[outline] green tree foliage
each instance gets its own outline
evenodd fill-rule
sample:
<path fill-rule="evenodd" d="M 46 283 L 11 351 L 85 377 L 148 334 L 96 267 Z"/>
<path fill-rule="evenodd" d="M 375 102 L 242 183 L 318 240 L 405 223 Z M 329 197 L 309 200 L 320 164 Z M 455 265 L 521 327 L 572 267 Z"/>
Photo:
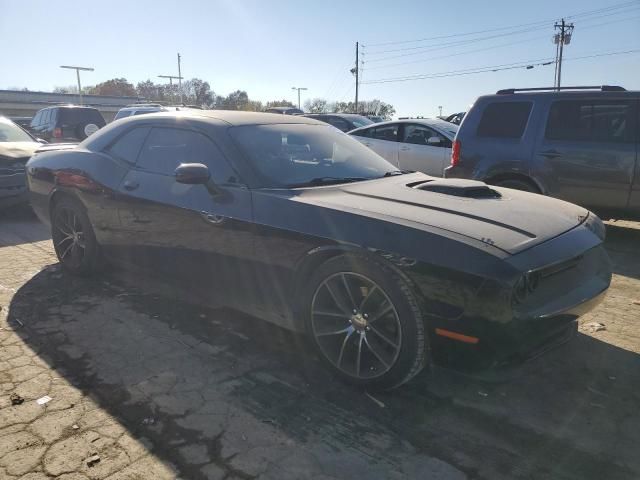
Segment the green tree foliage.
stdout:
<path fill-rule="evenodd" d="M 183 103 L 192 105 L 196 105 L 205 108 L 210 108 L 215 105 L 216 97 L 208 82 L 197 78 L 193 78 L 182 83 L 183 99 Z"/>
<path fill-rule="evenodd" d="M 224 97 L 218 97 L 216 103 L 216 108 L 226 110 L 247 110 L 249 106 L 249 100 L 247 92 L 241 90 L 237 90 Z"/>
<path fill-rule="evenodd" d="M 115 78 L 85 89 L 88 94 L 99 95 L 124 96 L 137 96 L 136 88 L 124 78 Z"/>
<path fill-rule="evenodd" d="M 298 105 L 295 105 L 291 102 L 287 100 L 283 99 L 283 100 L 268 101 L 265 105 L 264 109 L 266 109 L 274 107 L 295 107 Z"/>

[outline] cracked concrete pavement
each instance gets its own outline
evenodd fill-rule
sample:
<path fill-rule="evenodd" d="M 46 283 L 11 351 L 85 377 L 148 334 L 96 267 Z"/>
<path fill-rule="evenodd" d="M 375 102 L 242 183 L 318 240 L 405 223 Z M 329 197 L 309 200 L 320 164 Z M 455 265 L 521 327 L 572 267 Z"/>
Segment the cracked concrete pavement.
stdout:
<path fill-rule="evenodd" d="M 0 479 L 59 480 L 102 479 L 348 479 L 355 478 L 512 479 L 630 479 L 640 477 L 640 418 L 638 414 L 640 369 L 640 224 L 631 222 L 609 223 L 607 245 L 617 273 L 605 302 L 581 321 L 580 334 L 570 343 L 512 373 L 508 381 L 482 381 L 440 370 L 426 371 L 404 387 L 389 393 L 370 395 L 339 383 L 324 369 L 304 338 L 251 317 L 224 309 L 207 309 L 183 302 L 160 284 L 116 271 L 101 278 L 81 279 L 64 274 L 57 266 L 46 228 L 27 213 L 0 220 Z M 593 332 L 592 322 L 603 323 L 607 329 Z M 36 401 L 46 395 L 52 399 L 41 405 Z"/>

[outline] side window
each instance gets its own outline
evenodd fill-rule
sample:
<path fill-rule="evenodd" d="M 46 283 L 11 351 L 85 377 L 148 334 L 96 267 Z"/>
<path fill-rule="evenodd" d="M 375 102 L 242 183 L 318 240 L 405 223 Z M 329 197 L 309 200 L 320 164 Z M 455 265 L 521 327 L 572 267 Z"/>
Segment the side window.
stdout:
<path fill-rule="evenodd" d="M 120 137 L 110 146 L 106 150 L 107 153 L 115 157 L 130 163 L 135 164 L 143 144 L 149 132 L 150 128 L 146 127 L 142 127 L 132 129 Z"/>
<path fill-rule="evenodd" d="M 632 127 L 633 123 L 633 102 L 617 101 L 606 101 L 584 100 L 582 101 L 555 101 L 550 108 L 545 134 L 546 139 L 558 140 L 604 142 L 614 142 L 621 143 L 634 141 Z"/>
<path fill-rule="evenodd" d="M 371 135 L 371 128 L 367 128 L 365 129 L 359 130 L 357 131 L 352 133 L 353 136 L 366 137 L 370 137 Z"/>
<path fill-rule="evenodd" d="M 451 142 L 445 137 L 431 128 L 422 125 L 412 124 L 405 124 L 404 129 L 404 133 L 402 142 L 405 143 L 420 145 L 430 145 L 438 147 L 451 147 Z M 440 140 L 440 144 L 431 144 L 427 141 L 432 137 L 436 137 Z"/>
<path fill-rule="evenodd" d="M 154 127 L 148 136 L 141 151 L 136 164 L 138 168 L 146 170 L 150 172 L 173 176 L 176 168 L 182 163 L 202 163 L 209 167 L 213 179 L 221 183 L 226 183 L 235 181 L 236 176 L 217 146 L 203 134 L 193 131 L 179 129 Z"/>
<path fill-rule="evenodd" d="M 58 109 L 51 109 L 50 112 L 50 116 L 48 120 L 51 125 L 55 127 L 56 125 Z"/>
<path fill-rule="evenodd" d="M 40 125 L 48 125 L 48 119 L 50 114 L 50 110 L 49 109 L 42 111 L 42 116 L 40 120 Z"/>
<path fill-rule="evenodd" d="M 31 120 L 30 127 L 35 127 L 39 125 L 40 120 L 42 117 L 42 111 L 38 111 L 33 119 Z"/>
<path fill-rule="evenodd" d="M 328 117 L 327 119 L 326 117 L 326 122 L 344 132 L 350 131 L 350 127 L 347 121 L 339 117 Z"/>
<path fill-rule="evenodd" d="M 481 137 L 508 138 L 518 138 L 522 137 L 526 127 L 532 107 L 532 102 L 496 102 L 487 105 L 482 115 L 477 131 L 477 135 Z"/>
<path fill-rule="evenodd" d="M 399 124 L 391 124 L 393 125 L 388 125 L 372 128 L 371 137 L 372 138 L 380 140 L 392 141 L 394 142 L 398 141 L 398 128 Z"/>

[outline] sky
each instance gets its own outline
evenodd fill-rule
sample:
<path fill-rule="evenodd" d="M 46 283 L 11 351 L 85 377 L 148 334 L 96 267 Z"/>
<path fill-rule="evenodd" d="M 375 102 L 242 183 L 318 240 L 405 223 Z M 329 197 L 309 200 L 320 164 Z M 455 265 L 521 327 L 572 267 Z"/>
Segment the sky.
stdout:
<path fill-rule="evenodd" d="M 134 84 L 147 79 L 160 82 L 158 75 L 177 75 L 176 52 L 182 55 L 182 76 L 187 79 L 195 77 L 207 80 L 216 94 L 225 95 L 237 89 L 247 90 L 250 98 L 265 101 L 285 98 L 297 103 L 297 94 L 291 87 L 307 87 L 302 100 L 319 97 L 332 101 L 354 100 L 355 82 L 350 70 L 355 64 L 355 42 L 362 44 L 360 99 L 378 98 L 395 106 L 398 116 L 431 116 L 449 113 L 467 110 L 477 96 L 503 88 L 553 85 L 554 65 L 537 65 L 555 58 L 554 22 L 564 16 L 576 26 L 570 44 L 565 47 L 562 85 L 589 85 L 612 84 L 640 91 L 640 0 L 539 0 L 532 2 L 497 0 L 460 0 L 453 2 L 418 0 L 207 0 L 154 0 L 94 2 L 59 0 L 53 9 L 51 1 L 29 0 L 0 0 L 0 43 L 3 47 L 0 65 L 0 89 L 17 87 L 49 92 L 56 86 L 75 85 L 75 71 L 59 69 L 60 65 L 92 66 L 96 71 L 82 73 L 82 85 L 91 85 L 116 77 L 124 77 Z M 424 77 L 416 80 L 366 83 L 417 75 Z M 632 51 L 626 54 L 597 56 L 605 53 Z M 508 70 L 473 72 L 508 68 Z"/>

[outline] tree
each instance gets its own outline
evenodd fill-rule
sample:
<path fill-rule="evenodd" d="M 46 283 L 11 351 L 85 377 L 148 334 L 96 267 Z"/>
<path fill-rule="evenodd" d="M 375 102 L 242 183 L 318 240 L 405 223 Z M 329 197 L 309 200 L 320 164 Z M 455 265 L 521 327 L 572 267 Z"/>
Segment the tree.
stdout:
<path fill-rule="evenodd" d="M 218 97 L 216 104 L 216 108 L 227 110 L 246 110 L 249 104 L 249 100 L 248 95 L 246 91 L 237 90 L 224 97 Z"/>
<path fill-rule="evenodd" d="M 395 108 L 390 104 L 383 102 L 378 99 L 358 101 L 358 108 L 357 113 L 364 115 L 373 115 L 380 116 L 386 119 L 390 119 L 395 113 Z M 335 113 L 356 113 L 355 102 L 336 102 L 328 106 L 328 110 Z"/>
<path fill-rule="evenodd" d="M 183 102 L 186 104 L 191 104 L 207 108 L 214 106 L 216 97 L 214 92 L 212 91 L 208 82 L 197 78 L 190 79 L 182 84 L 183 98 Z"/>
<path fill-rule="evenodd" d="M 138 83 L 136 87 L 136 91 L 138 96 L 146 99 L 152 101 L 164 101 L 166 94 L 164 85 L 156 84 L 149 79 Z"/>
<path fill-rule="evenodd" d="M 305 111 L 309 113 L 328 113 L 329 109 L 328 107 L 328 103 L 326 99 L 318 98 L 313 98 L 315 99 L 305 101 L 304 107 Z"/>
<path fill-rule="evenodd" d="M 93 87 L 87 89 L 87 94 L 101 95 L 124 96 L 136 96 L 136 91 L 133 85 L 124 78 L 116 78 L 100 83 Z"/>
<path fill-rule="evenodd" d="M 297 107 L 293 103 L 287 100 L 283 99 L 283 100 L 268 101 L 265 106 L 265 110 L 266 109 L 274 107 Z"/>

